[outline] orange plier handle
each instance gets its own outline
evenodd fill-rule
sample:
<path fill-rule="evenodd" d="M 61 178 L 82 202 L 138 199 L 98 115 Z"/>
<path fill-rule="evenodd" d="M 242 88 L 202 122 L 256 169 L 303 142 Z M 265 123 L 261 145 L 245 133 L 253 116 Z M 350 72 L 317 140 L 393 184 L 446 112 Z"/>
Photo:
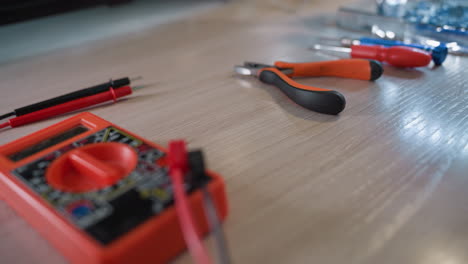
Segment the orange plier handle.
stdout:
<path fill-rule="evenodd" d="M 282 69 L 291 69 L 292 71 L 286 76 L 293 77 L 310 77 L 329 76 L 373 81 L 379 78 L 383 72 L 383 68 L 380 62 L 374 60 L 358 59 L 342 59 L 340 60 L 299 63 L 292 63 L 279 61 L 275 62 L 275 67 Z"/>

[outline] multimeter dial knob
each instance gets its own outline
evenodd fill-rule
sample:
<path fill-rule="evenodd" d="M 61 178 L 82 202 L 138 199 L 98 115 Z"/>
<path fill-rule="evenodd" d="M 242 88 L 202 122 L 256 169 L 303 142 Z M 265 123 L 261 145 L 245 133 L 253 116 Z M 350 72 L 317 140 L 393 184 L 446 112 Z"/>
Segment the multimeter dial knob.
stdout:
<path fill-rule="evenodd" d="M 107 187 L 112 185 L 133 171 L 136 166 L 138 158 L 136 152 L 129 146 L 125 144 L 113 142 L 107 143 L 97 143 L 84 146 L 67 152 L 52 163 L 46 172 L 46 177 L 49 184 L 55 188 L 64 191 L 77 193 L 93 191 Z"/>

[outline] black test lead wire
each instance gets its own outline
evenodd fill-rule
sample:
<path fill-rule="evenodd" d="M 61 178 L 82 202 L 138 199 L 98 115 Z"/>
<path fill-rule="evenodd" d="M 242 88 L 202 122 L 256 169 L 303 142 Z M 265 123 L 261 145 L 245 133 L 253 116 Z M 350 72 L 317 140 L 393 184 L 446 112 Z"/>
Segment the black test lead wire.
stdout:
<path fill-rule="evenodd" d="M 218 263 L 223 264 L 231 264 L 230 257 L 224 232 L 221 224 L 211 196 L 205 185 L 202 189 L 204 207 L 210 227 L 213 233 L 214 238 L 218 253 Z"/>
<path fill-rule="evenodd" d="M 203 205 L 210 229 L 213 233 L 214 239 L 218 254 L 217 253 L 218 263 L 221 264 L 231 264 L 230 256 L 227 244 L 225 235 L 222 227 L 221 222 L 212 198 L 207 186 L 209 178 L 206 174 L 204 162 L 203 153 L 199 150 L 195 151 L 188 152 L 188 159 L 192 180 L 198 183 L 201 188 L 203 199 Z"/>
<path fill-rule="evenodd" d="M 1 115 L 0 116 L 0 120 L 8 117 L 15 116 L 20 116 L 34 112 L 57 105 L 78 99 L 98 94 L 107 91 L 111 88 L 117 88 L 129 85 L 133 81 L 139 80 L 143 78 L 140 76 L 132 78 L 127 77 L 115 80 L 109 80 L 108 82 L 89 87 L 56 97 L 43 101 L 26 106 L 14 110 L 14 111 Z"/>

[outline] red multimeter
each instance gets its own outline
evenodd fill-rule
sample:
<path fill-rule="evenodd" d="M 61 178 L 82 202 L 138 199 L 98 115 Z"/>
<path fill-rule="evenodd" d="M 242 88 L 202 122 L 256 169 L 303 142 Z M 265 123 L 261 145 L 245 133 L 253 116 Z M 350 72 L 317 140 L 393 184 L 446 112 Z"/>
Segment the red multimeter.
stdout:
<path fill-rule="evenodd" d="M 173 205 L 172 188 L 165 164 L 165 149 L 112 124 L 90 113 L 82 113 L 50 127 L 0 147 L 0 196 L 57 248 L 73 263 L 107 264 L 139 263 L 143 264 L 165 263 L 181 252 L 186 248 Z M 216 173 L 208 172 L 210 179 L 208 186 L 220 218 L 225 219 L 227 212 L 227 204 L 223 181 Z M 205 235 L 208 231 L 208 225 L 204 216 L 202 195 L 196 186 L 187 181 L 186 185 L 195 220 L 199 223 L 200 231 Z"/>

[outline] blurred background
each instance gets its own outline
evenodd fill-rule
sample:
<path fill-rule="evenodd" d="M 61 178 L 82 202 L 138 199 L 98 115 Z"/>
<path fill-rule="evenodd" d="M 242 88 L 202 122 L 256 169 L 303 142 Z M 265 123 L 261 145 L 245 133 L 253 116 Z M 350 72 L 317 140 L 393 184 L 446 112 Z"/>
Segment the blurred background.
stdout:
<path fill-rule="evenodd" d="M 159 24 L 168 23 L 176 19 L 192 15 L 223 4 L 224 0 L 77 0 L 73 1 L 51 0 L 8 0 L 2 2 L 0 6 L 0 35 L 2 40 L 0 46 L 0 64 L 19 58 L 36 55 L 56 49 L 72 46 L 91 41 L 142 30 Z"/>
<path fill-rule="evenodd" d="M 257 13 L 261 8 L 265 12 L 281 12 L 291 15 L 311 15 L 315 10 L 328 11 L 326 19 L 344 29 L 382 38 L 422 43 L 426 45 L 436 45 L 435 41 L 443 41 L 455 46 L 454 52 L 459 49 L 458 44 L 468 45 L 468 0 L 80 0 L 72 1 L 50 0 L 5 0 L 0 5 L 0 64 L 13 60 L 45 53 L 57 49 L 75 46 L 95 40 L 139 32 L 152 27 L 205 12 L 220 12 L 216 8 L 225 5 L 236 5 L 239 12 L 238 19 L 258 19 Z"/>

